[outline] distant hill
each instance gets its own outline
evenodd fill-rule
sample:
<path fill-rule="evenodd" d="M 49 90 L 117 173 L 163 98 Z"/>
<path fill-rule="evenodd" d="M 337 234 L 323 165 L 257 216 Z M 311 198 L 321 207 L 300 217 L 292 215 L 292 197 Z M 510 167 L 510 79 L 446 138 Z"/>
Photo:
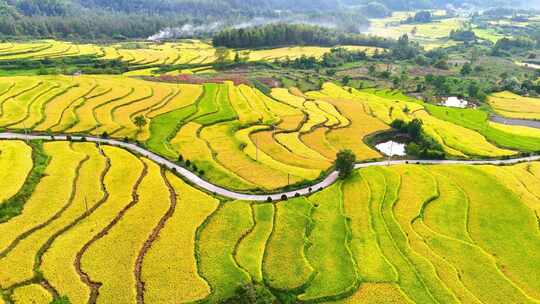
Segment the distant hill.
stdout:
<path fill-rule="evenodd" d="M 470 3 L 477 5 L 491 5 L 497 1 L 479 0 L 424 0 L 418 1 L 404 0 L 226 0 L 0 0 L 0 37 L 10 38 L 17 37 L 79 39 L 106 39 L 145 38 L 156 33 L 165 28 L 183 27 L 187 24 L 190 28 L 199 28 L 200 32 L 194 34 L 209 32 L 209 25 L 213 24 L 220 28 L 228 26 L 250 25 L 254 21 L 260 23 L 271 21 L 298 21 L 332 27 L 338 27 L 347 31 L 356 31 L 367 24 L 367 17 L 382 17 L 396 10 L 408 10 L 445 7 L 449 4 L 459 6 Z M 506 5 L 511 4 L 505 0 Z"/>

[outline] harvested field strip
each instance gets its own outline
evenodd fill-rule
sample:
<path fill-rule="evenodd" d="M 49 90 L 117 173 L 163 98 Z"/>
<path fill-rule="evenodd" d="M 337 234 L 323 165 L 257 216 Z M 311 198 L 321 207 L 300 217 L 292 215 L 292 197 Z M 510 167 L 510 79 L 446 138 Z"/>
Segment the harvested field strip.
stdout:
<path fill-rule="evenodd" d="M 257 109 L 254 109 L 245 97 L 241 92 L 239 88 L 234 86 L 233 82 L 227 82 L 226 84 L 228 88 L 229 99 L 236 113 L 238 113 L 238 119 L 241 124 L 251 124 L 263 121 L 263 116 L 259 113 Z"/>
<path fill-rule="evenodd" d="M 539 282 L 537 278 L 540 274 L 529 265 L 538 265 L 539 254 L 535 254 L 540 243 L 540 237 L 537 233 L 538 222 L 534 213 L 524 204 L 502 183 L 487 173 L 484 169 L 462 166 L 454 167 L 435 167 L 443 172 L 462 188 L 468 196 L 470 204 L 468 227 L 470 235 L 476 244 L 495 257 L 498 265 L 507 277 L 531 297 L 537 298 Z M 502 238 L 506 234 L 509 238 Z M 519 247 L 523 250 L 514 250 Z M 504 230 L 499 227 L 506 227 Z"/>
<path fill-rule="evenodd" d="M 75 109 L 76 120 L 76 124 L 65 130 L 67 132 L 82 132 L 90 130 L 97 125 L 97 121 L 94 115 L 94 109 L 100 106 L 100 105 L 109 103 L 115 100 L 118 100 L 126 98 L 134 93 L 134 88 L 120 85 L 112 86 L 111 91 L 103 95 L 93 98 L 85 100 L 80 106 Z"/>
<path fill-rule="evenodd" d="M 262 130 L 268 130 L 267 126 L 256 125 L 255 126 L 240 130 L 235 133 L 235 138 L 244 146 L 243 152 L 247 155 L 254 161 L 259 162 L 275 170 L 281 171 L 286 174 L 288 173 L 292 175 L 300 177 L 309 180 L 317 178 L 321 172 L 320 170 L 306 169 L 307 168 L 293 166 L 282 163 L 274 159 L 263 151 L 259 150 L 250 139 L 250 134 Z"/>
<path fill-rule="evenodd" d="M 73 150 L 86 156 L 85 160 L 81 163 L 77 169 L 77 175 L 72 185 L 65 185 L 72 187 L 72 192 L 60 211 L 47 221 L 47 225 L 29 234 L 24 234 L 24 239 L 21 239 L 14 247 L 10 247 L 10 251 L 3 253 L 0 262 L 0 284 L 3 286 L 9 286 L 29 280 L 33 278 L 36 270 L 39 270 L 39 264 L 44 251 L 48 249 L 51 240 L 54 240 L 66 227 L 70 227 L 72 223 L 77 221 L 78 218 L 85 215 L 86 207 L 91 208 L 95 202 L 101 198 L 102 194 L 98 191 L 92 192 L 100 187 L 100 176 L 105 168 L 105 159 L 101 157 L 95 145 L 90 143 L 86 144 L 78 144 L 73 146 Z"/>
<path fill-rule="evenodd" d="M 296 290 L 301 288 L 307 284 L 314 274 L 314 270 L 307 260 L 304 252 L 307 240 L 306 237 L 306 231 L 311 223 L 310 213 L 313 207 L 305 198 L 295 198 L 277 204 L 275 213 L 273 231 L 267 243 L 263 264 L 263 272 L 265 283 L 272 288 L 283 290 Z"/>
<path fill-rule="evenodd" d="M 192 105 L 158 116 L 150 121 L 150 137 L 146 143 L 151 150 L 161 155 L 175 160 L 178 156 L 178 153 L 171 147 L 170 142 L 177 131 L 180 124 L 196 112 L 196 106 Z"/>
<path fill-rule="evenodd" d="M 47 290 L 40 285 L 36 284 L 31 284 L 15 289 L 12 296 L 11 296 L 14 304 L 49 304 L 53 299 L 51 295 L 49 294 Z"/>
<path fill-rule="evenodd" d="M 346 218 L 343 213 L 343 202 L 340 182 L 331 187 L 308 198 L 313 205 L 311 217 L 313 221 L 307 241 L 311 244 L 306 251 L 306 257 L 314 269 L 315 276 L 299 299 L 304 301 L 339 298 L 349 294 L 356 288 L 359 277 L 348 243 L 350 237 L 350 233 Z"/>
<path fill-rule="evenodd" d="M 54 126 L 60 125 L 64 127 L 70 125 L 76 118 L 72 106 L 81 101 L 87 94 L 91 93 L 95 86 L 93 82 L 81 82 L 76 85 L 78 86 L 72 88 L 64 94 L 55 98 L 46 104 L 44 108 L 44 115 L 40 117 L 40 120 L 36 120 L 31 127 L 37 130 L 47 130 Z M 72 116 L 64 117 L 64 113 L 68 113 L 73 112 Z"/>
<path fill-rule="evenodd" d="M 314 131 L 300 135 L 300 141 L 304 143 L 306 146 L 322 155 L 327 159 L 331 160 L 335 159 L 336 155 L 338 151 L 330 144 L 327 138 L 327 134 L 331 131 L 327 128 L 318 128 L 314 130 Z"/>
<path fill-rule="evenodd" d="M 126 303 L 137 303 L 136 279 L 134 272 L 138 255 L 145 242 L 160 219 L 167 211 L 171 202 L 168 189 L 161 176 L 159 166 L 148 160 L 142 159 L 148 168 L 148 173 L 144 178 L 136 192 L 138 199 L 137 203 L 127 210 L 116 224 L 101 238 L 91 245 L 83 256 L 81 261 L 85 273 L 94 281 L 100 283 L 97 303 L 111 303 L 115 302 Z"/>
<path fill-rule="evenodd" d="M 3 114 L 0 118 L 0 125 L 4 126 L 10 122 L 17 121 L 23 118 L 27 115 L 27 111 L 30 106 L 33 102 L 49 92 L 53 89 L 57 87 L 57 84 L 50 82 L 44 82 L 39 86 L 34 89 L 29 91 L 22 94 L 16 98 L 9 99 L 2 104 L 2 108 L 1 113 Z"/>
<path fill-rule="evenodd" d="M 302 157 L 310 159 L 321 162 L 327 167 L 330 167 L 330 161 L 323 156 L 319 153 L 313 150 L 308 147 L 301 141 L 299 137 L 299 133 L 295 132 L 291 133 L 279 133 L 274 135 L 275 140 L 288 150 Z"/>
<path fill-rule="evenodd" d="M 189 122 L 181 127 L 179 131 L 171 141 L 171 145 L 173 149 L 183 156 L 184 160 L 189 160 L 197 166 L 197 168 L 204 171 L 207 178 L 220 185 L 223 185 L 229 188 L 241 190 L 255 187 L 255 185 L 247 181 L 225 168 L 213 158 L 212 152 L 206 142 L 198 137 L 198 134 L 202 126 L 193 122 Z"/>
<path fill-rule="evenodd" d="M 274 218 L 275 208 L 273 204 L 251 204 L 253 220 L 255 224 L 252 229 L 238 244 L 236 251 L 235 258 L 240 267 L 246 270 L 254 281 L 259 283 L 263 283 L 262 265 L 264 257 L 266 245 L 272 231 Z"/>
<path fill-rule="evenodd" d="M 402 181 L 398 199 L 393 207 L 394 218 L 398 225 L 401 231 L 401 236 L 400 240 L 395 236 L 396 242 L 401 245 L 402 251 L 415 266 L 418 272 L 424 280 L 426 286 L 437 300 L 442 303 L 458 303 L 460 299 L 470 303 L 478 302 L 459 281 L 459 276 L 456 270 L 447 263 L 439 256 L 435 254 L 415 232 L 412 226 L 412 222 L 420 216 L 421 216 L 426 204 L 428 204 L 439 196 L 439 192 L 437 180 L 420 167 L 416 166 L 399 166 L 394 171 L 401 175 Z M 422 184 L 422 188 L 417 186 Z"/>
<path fill-rule="evenodd" d="M 396 282 L 398 279 L 396 271 L 391 264 L 382 253 L 379 243 L 379 235 L 375 232 L 374 225 L 374 220 L 370 211 L 373 202 L 367 180 L 361 175 L 361 171 L 356 171 L 350 179 L 343 183 L 343 189 L 344 209 L 345 213 L 350 220 L 350 228 L 352 233 L 352 237 L 350 243 L 351 250 L 358 269 L 359 276 L 363 282 Z"/>
<path fill-rule="evenodd" d="M 32 148 L 21 141 L 0 141 L 0 168 L 3 168 L 0 171 L 0 193 L 0 219 L 3 218 L 2 210 L 6 202 L 20 191 L 33 168 Z"/>
<path fill-rule="evenodd" d="M 269 131 L 251 132 L 250 137 L 251 141 L 262 151 L 276 160 L 276 161 L 294 166 L 312 169 L 324 170 L 328 168 L 327 164 L 300 156 L 290 151 L 274 140 L 274 131 L 268 130 Z"/>
<path fill-rule="evenodd" d="M 383 168 L 368 168 L 361 171 L 362 175 L 368 182 L 372 197 L 370 206 L 374 229 L 379 237 L 380 246 L 383 253 L 387 260 L 391 262 L 398 275 L 398 284 L 406 295 L 414 301 L 421 303 L 435 303 L 436 301 L 425 285 L 417 270 L 403 253 L 394 238 L 398 236 L 399 231 L 396 223 L 392 221 L 392 206 L 396 200 L 400 185 L 399 177 L 388 170 Z"/>
<path fill-rule="evenodd" d="M 221 165 L 247 181 L 265 189 L 275 189 L 285 186 L 289 183 L 297 183 L 300 179 L 293 177 L 289 179 L 287 173 L 280 172 L 256 162 L 248 156 L 244 154 L 240 148 L 240 142 L 234 139 L 234 132 L 238 127 L 236 123 L 220 123 L 201 129 L 200 137 L 208 143 L 215 156 L 215 158 Z"/>
<path fill-rule="evenodd" d="M 0 225 L 21 214 L 26 203 L 30 199 L 38 184 L 44 176 L 44 172 L 45 172 L 50 160 L 50 156 L 45 153 L 41 142 L 35 142 L 30 144 L 32 148 L 32 167 L 26 178 L 16 194 L 8 198 L 7 196 L 4 198 L 0 207 Z M 20 151 L 17 157 L 24 155 L 24 152 Z M 25 172 L 23 170 L 19 173 Z M 5 193 L 9 195 L 9 192 Z"/>
<path fill-rule="evenodd" d="M 84 158 L 85 156 L 70 149 L 69 143 L 63 142 L 53 142 L 44 145 L 45 154 L 53 156 L 50 163 L 44 171 L 45 176 L 40 179 L 39 182 L 24 205 L 23 212 L 19 215 L 0 225 L 0 250 L 3 251 L 18 238 L 29 230 L 43 224 L 64 206 L 72 191 L 71 187 L 65 187 L 75 179 L 77 166 Z M 48 202 L 48 208 L 42 208 L 43 201 Z M 51 193 L 50 189 L 58 189 Z"/>
<path fill-rule="evenodd" d="M 328 303 L 341 304 L 402 304 L 406 303 L 410 304 L 415 303 L 405 296 L 397 284 L 385 283 L 363 283 L 358 291 L 354 293 L 351 297 L 341 300 L 330 302 Z"/>
<path fill-rule="evenodd" d="M 81 280 L 76 265 L 77 256 L 82 247 L 93 238 L 97 231 L 103 230 L 108 223 L 112 221 L 115 217 L 130 201 L 133 187 L 142 170 L 141 163 L 131 154 L 120 149 L 104 146 L 104 152 L 110 163 L 110 170 L 98 180 L 102 185 L 97 188 L 107 191 L 104 197 L 105 201 L 94 202 L 93 206 L 97 206 L 96 210 L 90 210 L 85 220 L 59 236 L 45 253 L 42 259 L 43 260 L 41 269 L 45 278 L 60 294 L 68 296 L 72 303 L 86 303 L 90 297 L 90 290 Z M 99 197 L 99 192 L 94 195 L 94 200 Z"/>
<path fill-rule="evenodd" d="M 198 231 L 197 248 L 200 274 L 208 282 L 211 287 L 212 293 L 203 301 L 209 303 L 216 303 L 233 295 L 237 287 L 244 285 L 252 281 L 249 274 L 238 266 L 234 258 L 234 251 L 238 242 L 250 229 L 254 225 L 249 204 L 241 201 L 235 201 L 235 202 L 224 204 L 210 216 Z"/>
<path fill-rule="evenodd" d="M 209 215 L 217 209 L 219 201 L 193 188 L 174 175 L 167 173 L 168 178 L 177 195 L 177 205 L 174 214 L 161 231 L 158 238 L 147 253 L 143 261 L 142 276 L 145 288 L 145 299 L 147 303 L 182 303 L 200 300 L 205 298 L 210 294 L 211 290 L 206 281 L 198 275 L 197 262 L 195 255 L 196 232 Z"/>

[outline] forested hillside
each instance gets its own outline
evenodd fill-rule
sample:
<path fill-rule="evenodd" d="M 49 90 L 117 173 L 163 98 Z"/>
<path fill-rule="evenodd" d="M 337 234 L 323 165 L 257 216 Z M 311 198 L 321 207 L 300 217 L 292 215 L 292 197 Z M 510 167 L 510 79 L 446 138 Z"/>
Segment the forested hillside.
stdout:
<path fill-rule="evenodd" d="M 189 29 L 199 27 L 199 32 L 206 33 L 212 31 L 217 25 L 221 28 L 227 26 L 251 25 L 256 20 L 260 23 L 271 21 L 300 22 L 336 27 L 349 32 L 358 31 L 367 25 L 367 17 L 384 17 L 397 10 L 424 8 L 438 8 L 447 6 L 449 1 L 433 0 L 414 1 L 402 0 L 299 0 L 295 1 L 277 0 L 61 0 L 0 0 L 0 37 L 21 37 L 44 38 L 51 37 L 67 39 L 106 39 L 145 38 L 156 33 L 165 28 L 181 27 L 187 25 Z M 454 0 L 449 3 L 457 7 L 467 4 L 481 6 L 497 5 L 497 1 L 475 0 Z M 189 35 L 192 31 L 184 31 L 183 35 Z M 512 5 L 507 0 L 501 5 Z"/>

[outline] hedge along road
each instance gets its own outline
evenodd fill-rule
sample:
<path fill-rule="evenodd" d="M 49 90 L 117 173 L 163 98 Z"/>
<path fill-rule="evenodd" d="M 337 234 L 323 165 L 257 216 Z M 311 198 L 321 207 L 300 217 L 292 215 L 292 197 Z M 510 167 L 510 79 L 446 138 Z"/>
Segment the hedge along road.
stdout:
<path fill-rule="evenodd" d="M 262 194 L 250 194 L 231 191 L 208 182 L 192 172 L 168 160 L 133 143 L 128 143 L 116 140 L 89 136 L 70 136 L 71 141 L 80 141 L 84 137 L 89 142 L 108 145 L 125 149 L 133 153 L 147 158 L 171 170 L 176 172 L 195 185 L 209 192 L 217 194 L 221 196 L 236 200 L 255 201 L 264 202 L 269 198 L 273 201 L 277 201 L 282 199 L 284 195 L 288 198 L 293 197 L 297 195 L 302 196 L 308 195 L 314 191 L 326 188 L 333 184 L 337 181 L 339 175 L 337 171 L 331 172 L 324 180 L 313 185 L 292 191 L 280 193 Z M 364 168 L 374 166 L 388 166 L 405 164 L 409 163 L 413 164 L 429 164 L 433 165 L 440 164 L 486 165 L 509 165 L 523 162 L 536 161 L 540 160 L 540 155 L 527 157 L 502 160 L 412 160 L 408 161 L 404 160 L 382 161 L 356 164 L 355 169 Z M 34 140 L 57 141 L 68 141 L 68 135 L 52 135 L 24 134 L 5 132 L 0 134 L 0 140 Z"/>

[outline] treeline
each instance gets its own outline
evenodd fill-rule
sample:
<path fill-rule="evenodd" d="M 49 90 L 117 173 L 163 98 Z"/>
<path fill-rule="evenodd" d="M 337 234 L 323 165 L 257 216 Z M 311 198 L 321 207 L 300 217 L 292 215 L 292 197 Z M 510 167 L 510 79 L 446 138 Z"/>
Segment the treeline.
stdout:
<path fill-rule="evenodd" d="M 254 48 L 271 47 L 293 45 L 308 45 L 325 46 L 348 45 L 357 45 L 388 48 L 394 45 L 395 41 L 390 39 L 366 35 L 345 33 L 322 27 L 302 24 L 272 24 L 268 25 L 248 28 L 234 29 L 226 29 L 214 35 L 213 40 L 213 44 L 217 47 L 240 48 Z"/>

